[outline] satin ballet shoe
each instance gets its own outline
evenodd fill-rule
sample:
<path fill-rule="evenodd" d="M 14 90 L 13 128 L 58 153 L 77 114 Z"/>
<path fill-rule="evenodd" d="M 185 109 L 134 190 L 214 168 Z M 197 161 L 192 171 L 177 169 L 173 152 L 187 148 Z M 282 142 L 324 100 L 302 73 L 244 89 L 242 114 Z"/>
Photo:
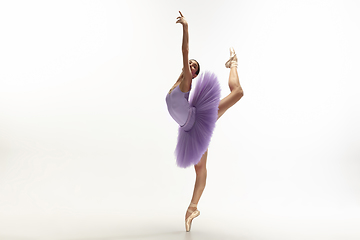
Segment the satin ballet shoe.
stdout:
<path fill-rule="evenodd" d="M 231 68 L 236 67 L 237 69 L 238 66 L 237 59 L 237 57 L 235 61 L 231 61 L 229 69 L 230 68 L 231 70 Z M 236 57 L 236 56 L 235 55 L 235 57 Z"/>
<path fill-rule="evenodd" d="M 231 47 L 229 48 L 230 52 L 230 57 L 236 56 L 235 55 L 235 51 L 233 47 Z"/>
<path fill-rule="evenodd" d="M 238 63 L 237 65 L 237 58 L 234 48 L 231 47 L 230 50 L 230 56 L 229 60 L 225 63 L 226 68 L 228 68 L 237 67 Z"/>
<path fill-rule="evenodd" d="M 191 228 L 192 220 L 198 216 L 200 215 L 200 211 L 196 210 L 195 211 L 191 210 L 190 211 L 189 207 L 187 211 L 192 214 L 185 220 L 186 233 L 187 232 L 189 232 Z M 197 207 L 197 204 L 192 203 L 188 206 L 191 207 Z"/>

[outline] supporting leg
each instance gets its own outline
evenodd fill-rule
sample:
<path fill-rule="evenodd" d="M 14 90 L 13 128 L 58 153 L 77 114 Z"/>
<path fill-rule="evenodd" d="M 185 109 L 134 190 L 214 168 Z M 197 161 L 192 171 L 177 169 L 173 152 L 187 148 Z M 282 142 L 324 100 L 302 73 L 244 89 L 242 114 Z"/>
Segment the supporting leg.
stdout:
<path fill-rule="evenodd" d="M 207 156 L 207 152 L 209 151 L 206 151 L 201 158 L 201 159 L 198 164 L 193 167 L 195 167 L 196 175 L 196 179 L 193 194 L 191 201 L 191 203 L 198 204 L 199 201 L 204 189 L 206 184 L 207 172 L 206 166 Z M 194 207 L 189 207 L 190 210 L 194 211 L 198 208 Z M 185 220 L 190 214 L 188 211 L 185 216 Z"/>

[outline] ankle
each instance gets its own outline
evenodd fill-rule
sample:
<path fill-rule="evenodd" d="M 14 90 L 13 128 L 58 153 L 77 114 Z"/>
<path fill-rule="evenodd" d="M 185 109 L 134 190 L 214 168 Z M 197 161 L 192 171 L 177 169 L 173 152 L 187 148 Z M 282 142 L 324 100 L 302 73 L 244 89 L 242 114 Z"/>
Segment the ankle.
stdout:
<path fill-rule="evenodd" d="M 191 213 L 197 210 L 197 204 L 193 203 L 189 203 L 191 204 L 188 206 L 187 212 Z"/>
<path fill-rule="evenodd" d="M 189 208 L 196 208 L 197 207 L 197 203 L 192 203 L 192 201 L 189 205 Z"/>
<path fill-rule="evenodd" d="M 236 69 L 238 67 L 238 63 L 236 62 L 231 62 L 230 65 L 230 69 L 235 67 Z"/>

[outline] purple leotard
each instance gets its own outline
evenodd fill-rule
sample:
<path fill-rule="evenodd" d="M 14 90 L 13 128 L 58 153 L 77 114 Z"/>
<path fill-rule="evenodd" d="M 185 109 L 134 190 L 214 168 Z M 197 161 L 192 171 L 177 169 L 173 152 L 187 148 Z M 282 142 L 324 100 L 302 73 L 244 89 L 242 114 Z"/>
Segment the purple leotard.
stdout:
<path fill-rule="evenodd" d="M 185 126 L 184 125 L 188 119 L 190 106 L 188 100 L 190 91 L 185 93 L 181 91 L 179 85 L 177 86 L 170 92 L 172 93 L 167 94 L 166 99 L 168 110 L 173 119 L 181 126 Z"/>

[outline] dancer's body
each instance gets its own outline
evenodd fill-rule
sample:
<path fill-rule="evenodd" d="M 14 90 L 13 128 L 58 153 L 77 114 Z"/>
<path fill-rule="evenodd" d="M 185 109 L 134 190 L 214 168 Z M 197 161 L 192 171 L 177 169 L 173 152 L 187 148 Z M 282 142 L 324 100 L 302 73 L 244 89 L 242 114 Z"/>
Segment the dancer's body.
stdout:
<path fill-rule="evenodd" d="M 242 98 L 244 94 L 242 88 L 240 84 L 238 75 L 237 70 L 237 60 L 236 55 L 233 49 L 230 49 L 231 56 L 226 67 L 230 68 L 229 81 L 228 83 L 231 93 L 224 98 L 220 100 L 218 114 L 218 119 L 231 107 Z M 191 224 L 192 219 L 190 217 L 192 213 L 197 211 L 197 206 L 206 184 L 207 172 L 206 166 L 207 158 L 208 151 L 206 151 L 201 158 L 198 164 L 194 165 L 195 170 L 196 174 L 196 179 L 192 199 L 185 216 L 185 221 L 190 223 L 187 225 Z M 188 230 L 190 230 L 190 226 L 187 226 Z"/>
<path fill-rule="evenodd" d="M 189 50 L 189 43 L 188 24 L 181 12 L 176 23 L 181 23 L 183 27 L 183 40 L 182 44 L 183 62 L 183 70 L 179 78 L 170 90 L 168 95 L 171 95 L 173 91 L 181 90 L 180 94 L 185 94 L 190 91 L 193 77 L 194 78 L 199 74 L 200 67 L 197 61 L 193 60 L 189 60 L 188 56 Z M 220 100 L 217 113 L 217 119 L 219 119 L 226 111 L 228 109 L 243 97 L 243 91 L 240 84 L 237 69 L 237 58 L 233 49 L 230 49 L 230 59 L 225 63 L 226 67 L 230 68 L 229 82 L 230 94 L 224 98 Z M 206 167 L 207 155 L 207 149 L 195 166 L 194 164 L 196 175 L 196 179 L 192 198 L 185 216 L 186 231 L 190 231 L 191 223 L 193 218 L 197 217 L 201 213 L 197 210 L 197 206 L 206 184 L 207 171 Z M 185 120 L 186 122 L 186 117 L 182 117 L 171 112 L 171 108 L 168 102 L 169 112 L 178 123 L 181 127 Z M 179 87 L 179 89 L 175 88 Z"/>

